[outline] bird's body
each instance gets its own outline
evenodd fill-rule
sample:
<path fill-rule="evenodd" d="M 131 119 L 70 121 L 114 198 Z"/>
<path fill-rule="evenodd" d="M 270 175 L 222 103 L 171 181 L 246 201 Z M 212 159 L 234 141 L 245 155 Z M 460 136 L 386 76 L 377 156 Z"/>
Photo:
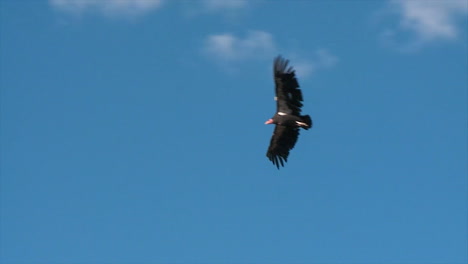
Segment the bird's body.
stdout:
<path fill-rule="evenodd" d="M 303 98 L 299 85 L 295 76 L 295 72 L 292 67 L 288 67 L 288 61 L 279 56 L 275 58 L 273 67 L 275 84 L 275 99 L 277 103 L 277 112 L 273 117 L 265 122 L 265 124 L 275 124 L 275 128 L 266 156 L 278 167 L 284 165 L 288 158 L 290 150 L 294 148 L 298 138 L 300 127 L 307 130 L 312 127 L 312 121 L 309 115 L 301 115 L 301 110 Z"/>
<path fill-rule="evenodd" d="M 287 114 L 282 114 L 276 113 L 271 120 L 273 120 L 273 124 L 280 125 L 290 127 L 302 127 L 307 130 L 308 129 L 309 129 L 310 124 L 307 125 L 307 123 L 310 123 L 309 119 L 311 118 L 307 115 L 303 116 L 298 116 Z M 303 124 L 305 123 L 306 125 Z"/>

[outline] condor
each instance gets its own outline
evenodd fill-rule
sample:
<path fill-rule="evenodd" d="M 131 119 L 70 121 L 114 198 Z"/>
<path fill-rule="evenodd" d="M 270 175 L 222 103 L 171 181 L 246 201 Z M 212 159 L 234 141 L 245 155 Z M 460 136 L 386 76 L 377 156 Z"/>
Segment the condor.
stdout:
<path fill-rule="evenodd" d="M 295 71 L 292 67 L 288 67 L 289 61 L 279 56 L 274 59 L 273 68 L 274 76 L 277 111 L 273 117 L 265 122 L 265 124 L 275 124 L 275 127 L 266 156 L 279 169 L 287 161 L 290 150 L 294 148 L 298 138 L 300 128 L 307 130 L 312 127 L 312 121 L 309 115 L 301 115 L 301 110 L 303 98 L 298 82 L 295 76 Z"/>

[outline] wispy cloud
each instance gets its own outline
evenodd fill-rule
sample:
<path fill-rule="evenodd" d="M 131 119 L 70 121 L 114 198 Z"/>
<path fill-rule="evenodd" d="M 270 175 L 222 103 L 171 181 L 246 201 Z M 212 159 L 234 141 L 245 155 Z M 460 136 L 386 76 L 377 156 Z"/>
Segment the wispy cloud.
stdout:
<path fill-rule="evenodd" d="M 271 59 L 278 54 L 278 49 L 272 34 L 264 31 L 247 31 L 246 36 L 237 36 L 231 33 L 216 34 L 208 36 L 205 40 L 203 50 L 204 53 L 222 65 L 230 71 L 235 71 L 235 65 L 241 62 L 256 60 L 262 60 Z M 316 49 L 312 56 L 299 56 L 297 53 L 289 54 L 285 51 L 285 57 L 291 61 L 297 74 L 302 78 L 308 77 L 320 70 L 331 68 L 336 65 L 339 61 L 338 57 L 326 49 Z"/>
<path fill-rule="evenodd" d="M 292 58 L 295 62 L 294 63 L 294 67 L 298 76 L 302 78 L 305 78 L 309 77 L 319 70 L 331 68 L 336 65 L 339 61 L 338 57 L 329 51 L 325 49 L 318 49 L 314 52 L 314 56 L 309 59 L 296 56 L 292 56 Z"/>
<path fill-rule="evenodd" d="M 426 43 L 438 40 L 452 40 L 457 38 L 460 33 L 457 22 L 462 19 L 466 19 L 468 12 L 468 1 L 464 0 L 390 0 L 390 9 L 400 17 L 398 29 L 387 29 L 384 33 L 384 38 L 388 41 L 394 42 L 400 37 L 402 33 L 410 33 L 410 39 L 406 44 L 408 48 L 414 48 Z"/>
<path fill-rule="evenodd" d="M 59 10 L 71 13 L 78 14 L 89 11 L 97 11 L 102 13 L 106 15 L 139 15 L 155 9 L 160 7 L 163 1 L 164 0 L 49 0 L 49 3 L 55 8 Z"/>
<path fill-rule="evenodd" d="M 218 60 L 226 62 L 233 62 L 241 60 L 261 57 L 270 56 L 274 53 L 276 49 L 273 37 L 270 33 L 262 31 L 250 31 L 243 37 L 238 37 L 230 33 L 218 34 L 208 36 L 205 42 L 204 51 L 211 56 Z"/>
<path fill-rule="evenodd" d="M 206 54 L 230 71 L 235 71 L 237 67 L 235 67 L 238 63 L 247 61 L 271 59 L 276 56 L 278 51 L 272 34 L 262 31 L 250 31 L 243 37 L 238 37 L 231 33 L 217 34 L 208 36 L 205 40 L 205 44 L 203 48 L 204 53 Z M 338 57 L 326 49 L 316 49 L 312 56 L 299 56 L 296 54 L 289 54 L 285 53 L 285 57 L 291 61 L 298 76 L 302 78 L 309 77 L 319 70 L 328 69 L 336 65 L 339 61 Z"/>

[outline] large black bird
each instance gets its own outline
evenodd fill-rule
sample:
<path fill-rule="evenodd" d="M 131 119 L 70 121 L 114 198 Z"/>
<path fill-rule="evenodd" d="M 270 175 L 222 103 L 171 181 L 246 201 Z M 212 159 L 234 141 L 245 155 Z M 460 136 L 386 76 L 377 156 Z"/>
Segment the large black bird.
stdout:
<path fill-rule="evenodd" d="M 274 75 L 277 110 L 276 114 L 270 119 L 265 122 L 265 124 L 276 124 L 266 156 L 270 159 L 277 168 L 284 165 L 288 158 L 290 150 L 294 148 L 298 138 L 300 127 L 307 130 L 312 127 L 312 121 L 309 115 L 301 115 L 301 110 L 303 98 L 298 82 L 295 76 L 295 71 L 292 67 L 288 67 L 289 61 L 278 55 L 274 60 L 273 69 Z"/>

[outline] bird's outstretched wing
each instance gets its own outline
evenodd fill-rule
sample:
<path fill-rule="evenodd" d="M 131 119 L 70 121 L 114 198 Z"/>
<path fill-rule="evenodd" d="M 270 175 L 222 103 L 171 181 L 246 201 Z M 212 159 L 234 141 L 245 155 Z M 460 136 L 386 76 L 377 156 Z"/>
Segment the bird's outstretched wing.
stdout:
<path fill-rule="evenodd" d="M 268 150 L 266 155 L 273 164 L 279 169 L 280 165 L 283 166 L 285 162 L 287 162 L 290 150 L 293 149 L 297 141 L 299 134 L 299 128 L 282 126 L 280 125 L 276 125 L 275 129 L 272 136 Z"/>
<path fill-rule="evenodd" d="M 299 116 L 301 112 L 303 97 L 297 80 L 295 76 L 295 71 L 292 67 L 288 67 L 289 61 L 279 56 L 274 59 L 273 69 L 274 73 L 275 89 L 277 105 L 277 112 L 282 112 L 287 114 L 291 114 Z"/>

